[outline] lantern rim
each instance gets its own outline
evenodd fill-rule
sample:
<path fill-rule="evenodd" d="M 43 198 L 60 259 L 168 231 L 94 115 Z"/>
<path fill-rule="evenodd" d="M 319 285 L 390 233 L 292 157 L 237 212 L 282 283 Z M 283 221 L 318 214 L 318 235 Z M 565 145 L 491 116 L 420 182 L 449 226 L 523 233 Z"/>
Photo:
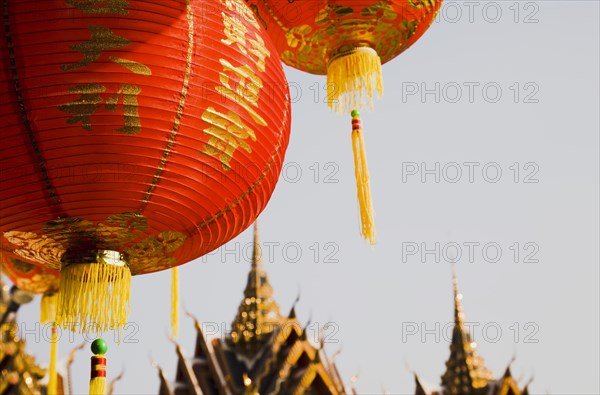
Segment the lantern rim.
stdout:
<path fill-rule="evenodd" d="M 367 53 L 374 55 L 379 56 L 376 50 L 369 45 L 364 43 L 354 43 L 341 46 L 337 49 L 331 52 L 331 54 L 327 63 L 327 68 L 335 61 L 340 58 L 353 54 L 362 52 Z"/>
<path fill-rule="evenodd" d="M 78 254 L 73 251 L 67 251 L 63 256 L 61 265 L 62 269 L 72 265 L 89 264 L 98 264 L 129 268 L 127 261 L 127 254 L 118 251 L 105 249 L 95 249 L 97 250 L 76 251 L 82 253 Z"/>

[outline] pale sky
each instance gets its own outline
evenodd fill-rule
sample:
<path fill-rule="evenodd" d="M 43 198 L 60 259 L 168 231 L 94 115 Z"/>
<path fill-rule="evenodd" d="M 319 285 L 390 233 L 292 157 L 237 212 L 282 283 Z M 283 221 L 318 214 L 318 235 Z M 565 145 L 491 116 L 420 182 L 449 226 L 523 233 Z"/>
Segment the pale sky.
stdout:
<path fill-rule="evenodd" d="M 282 178 L 260 220 L 261 236 L 265 265 L 283 313 L 287 313 L 299 291 L 302 295 L 296 310 L 302 323 L 312 317 L 312 332 L 329 322 L 327 350 L 330 355 L 342 348 L 336 363 L 347 382 L 358 373 L 358 393 L 415 393 L 411 369 L 432 384 L 439 384 L 449 352 L 447 325 L 452 319 L 451 262 L 458 250 L 462 253 L 456 265 L 466 319 L 472 326 L 478 350 L 497 377 L 515 355 L 512 372 L 522 385 L 532 377 L 531 393 L 600 394 L 599 372 L 599 1 L 557 1 L 503 1 L 445 2 L 437 22 L 412 48 L 383 67 L 385 93 L 373 113 L 362 112 L 375 206 L 378 244 L 372 249 L 359 237 L 350 135 L 350 118 L 329 113 L 325 101 L 325 78 L 286 68 L 293 101 L 292 134 Z M 169 330 L 170 272 L 133 278 L 131 323 L 120 346 L 109 340 L 108 367 L 112 378 L 125 367 L 125 378 L 117 385 L 117 394 L 158 393 L 158 375 L 149 362 L 152 356 L 173 379 L 176 361 L 174 346 L 166 339 Z M 228 329 L 240 302 L 249 266 L 251 228 L 216 252 L 181 267 L 182 304 L 201 320 Z M 42 364 L 47 360 L 50 346 L 35 333 L 38 300 L 19 312 L 29 350 Z M 77 353 L 74 382 L 76 393 L 87 393 L 90 350 Z M 193 322 L 182 314 L 179 342 L 190 357 L 196 340 Z M 61 359 L 83 338 L 64 334 L 60 344 Z"/>

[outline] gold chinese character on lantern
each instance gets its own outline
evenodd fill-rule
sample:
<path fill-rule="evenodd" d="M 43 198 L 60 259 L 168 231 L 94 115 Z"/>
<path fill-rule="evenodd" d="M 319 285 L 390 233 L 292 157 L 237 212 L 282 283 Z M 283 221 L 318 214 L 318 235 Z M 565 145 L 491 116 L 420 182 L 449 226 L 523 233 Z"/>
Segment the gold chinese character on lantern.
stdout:
<path fill-rule="evenodd" d="M 249 23 L 256 28 L 260 30 L 260 27 L 253 12 L 246 5 L 242 3 L 238 0 L 224 0 L 223 2 L 227 9 L 234 12 L 237 15 L 241 16 L 245 21 Z"/>
<path fill-rule="evenodd" d="M 142 90 L 134 85 L 122 84 L 116 94 L 104 100 L 100 94 L 106 91 L 105 86 L 97 83 L 90 83 L 77 85 L 69 89 L 69 93 L 77 94 L 81 96 L 75 101 L 56 107 L 61 111 L 68 113 L 73 115 L 67 121 L 68 124 L 75 124 L 80 123 L 83 129 L 89 131 L 93 129 L 91 120 L 91 116 L 102 106 L 99 104 L 105 101 L 104 107 L 109 111 L 114 112 L 118 107 L 120 97 L 122 101 L 122 108 L 124 119 L 124 126 L 115 130 L 125 134 L 137 134 L 141 129 L 141 124 L 138 109 L 138 104 L 137 97 Z"/>
<path fill-rule="evenodd" d="M 122 108 L 124 120 L 124 125 L 122 128 L 114 129 L 124 134 L 137 134 L 141 129 L 141 124 L 138 109 L 138 102 L 137 97 L 142 89 L 135 85 L 123 84 L 115 95 L 106 100 L 105 108 L 112 112 L 116 111 L 120 96 L 122 99 Z"/>
<path fill-rule="evenodd" d="M 226 38 L 221 40 L 224 43 L 228 45 L 235 44 L 242 53 L 246 54 L 249 52 L 256 58 L 255 63 L 259 71 L 264 72 L 265 70 L 265 59 L 270 56 L 270 53 L 266 47 L 263 39 L 259 35 L 255 33 L 255 39 L 247 39 L 246 35 L 248 32 L 247 28 L 236 19 L 222 12 L 224 27 L 224 31 Z M 246 48 L 248 43 L 250 44 L 250 48 Z"/>
<path fill-rule="evenodd" d="M 251 54 L 253 58 L 250 64 L 235 66 L 228 60 L 224 59 L 219 60 L 222 67 L 219 77 L 220 84 L 214 89 L 222 96 L 236 103 L 246 111 L 258 125 L 268 126 L 267 122 L 257 111 L 261 91 L 263 87 L 263 81 L 257 74 L 255 70 L 265 72 L 265 59 L 271 55 L 263 40 L 258 34 L 254 33 L 254 39 L 249 33 L 249 29 L 240 21 L 239 16 L 256 28 L 260 29 L 255 17 L 249 9 L 238 0 L 222 0 L 225 5 L 233 14 L 222 12 L 224 38 L 220 40 L 227 45 L 235 45 L 239 51 L 246 55 Z M 211 107 L 202 114 L 202 119 L 210 125 L 204 132 L 211 136 L 201 152 L 211 156 L 217 156 L 225 170 L 231 170 L 230 162 L 237 148 L 241 147 L 248 152 L 252 152 L 250 145 L 244 141 L 249 138 L 256 142 L 256 133 L 243 123 L 239 115 L 231 111 L 225 114 L 216 111 Z"/>
<path fill-rule="evenodd" d="M 117 35 L 110 29 L 103 26 L 88 26 L 91 36 L 90 40 L 73 45 L 70 49 L 82 53 L 83 59 L 79 62 L 72 64 L 60 66 L 63 71 L 68 71 L 88 66 L 100 58 L 103 52 L 124 47 L 130 45 L 131 41 L 123 37 Z M 150 70 L 146 65 L 132 61 L 112 56 L 108 59 L 122 66 L 136 74 L 145 75 L 152 75 Z"/>
<path fill-rule="evenodd" d="M 81 95 L 78 100 L 56 107 L 61 111 L 73 114 L 67 121 L 68 124 L 72 124 L 81 123 L 84 130 L 91 131 L 92 129 L 91 120 L 90 116 L 101 107 L 97 104 L 102 102 L 103 100 L 99 94 L 106 90 L 104 86 L 99 84 L 89 83 L 91 84 L 81 84 L 70 88 L 69 93 L 77 94 Z"/>
<path fill-rule="evenodd" d="M 250 45 L 249 52 L 256 57 L 256 64 L 260 72 L 265 72 L 265 59 L 270 56 L 270 53 L 266 47 L 264 41 L 259 35 L 255 33 L 256 40 L 252 39 L 249 39 Z"/>
<path fill-rule="evenodd" d="M 241 120 L 240 116 L 231 111 L 226 114 L 216 111 L 213 107 L 209 107 L 202 115 L 202 120 L 211 125 L 203 131 L 210 136 L 208 143 L 204 145 L 202 153 L 212 156 L 218 156 L 224 170 L 230 170 L 231 166 L 230 162 L 237 148 L 241 148 L 251 154 L 252 148 L 245 142 L 249 137 L 252 141 L 256 141 L 256 137 L 255 132 L 251 129 Z"/>
<path fill-rule="evenodd" d="M 70 71 L 88 66 L 99 59 L 105 52 L 130 45 L 131 41 L 114 33 L 111 29 L 100 26 L 87 26 L 91 35 L 90 40 L 73 45 L 71 49 L 82 54 L 84 59 L 76 63 L 60 65 L 63 71 Z M 74 85 L 68 92 L 81 95 L 76 101 L 57 106 L 57 110 L 73 114 L 67 121 L 68 125 L 80 123 L 83 129 L 89 131 L 93 129 L 91 117 L 101 106 L 100 105 L 104 100 L 100 94 L 106 91 L 106 86 L 96 83 Z M 119 108 L 118 102 L 122 101 L 123 127 L 114 129 L 124 134 L 138 134 L 142 128 L 138 108 L 138 96 L 141 92 L 141 88 L 133 84 L 120 84 L 118 91 L 112 96 L 106 99 L 104 107 L 109 111 L 114 112 Z M 148 76 L 152 74 L 149 67 L 141 63 L 114 56 L 108 56 L 108 59 L 135 74 L 139 75 Z M 118 7 L 122 6 L 126 7 L 129 3 L 118 0 L 106 0 L 102 1 L 89 0 L 85 1 L 73 1 L 67 2 L 79 8 L 86 4 L 90 6 Z"/>
<path fill-rule="evenodd" d="M 223 21 L 224 25 L 224 32 L 226 37 L 227 38 L 220 40 L 227 45 L 236 44 L 238 48 L 242 53 L 247 54 L 246 45 L 246 38 L 247 28 L 242 24 L 238 22 L 235 18 L 228 15 L 222 12 Z"/>
<path fill-rule="evenodd" d="M 216 91 L 225 97 L 234 101 L 246 110 L 259 125 L 267 126 L 266 121 L 257 113 L 259 94 L 263 86 L 262 80 L 254 72 L 250 66 L 246 65 L 237 67 L 233 66 L 230 62 L 224 59 L 220 59 L 220 63 L 224 66 L 219 78 L 222 85 L 216 86 Z"/>

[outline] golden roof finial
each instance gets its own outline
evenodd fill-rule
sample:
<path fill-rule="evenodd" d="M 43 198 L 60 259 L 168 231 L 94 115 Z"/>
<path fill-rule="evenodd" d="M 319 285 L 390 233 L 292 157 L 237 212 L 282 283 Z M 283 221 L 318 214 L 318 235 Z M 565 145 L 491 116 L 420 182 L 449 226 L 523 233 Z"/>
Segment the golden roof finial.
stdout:
<path fill-rule="evenodd" d="M 262 253 L 259 240 L 258 221 L 258 220 L 254 222 L 254 226 L 253 228 L 254 232 L 253 241 L 253 250 L 252 265 L 252 269 L 256 269 L 262 262 Z"/>
<path fill-rule="evenodd" d="M 442 378 L 442 385 L 445 389 L 445 393 L 452 395 L 463 395 L 472 393 L 475 390 L 485 387 L 489 381 L 493 380 L 493 375 L 485 366 L 484 360 L 475 352 L 476 344 L 471 340 L 471 336 L 465 328 L 464 321 L 464 315 L 462 307 L 462 296 L 459 291 L 455 267 L 453 264 L 453 284 L 454 306 L 454 325 L 450 347 L 451 353 L 446 365 L 447 369 Z"/>
<path fill-rule="evenodd" d="M 464 333 L 464 315 L 461 301 L 463 296 L 459 291 L 455 264 L 453 263 L 452 269 L 453 281 L 454 303 L 454 321 L 455 327 L 459 326 Z"/>
<path fill-rule="evenodd" d="M 253 255 L 251 265 L 251 269 L 248 275 L 248 279 L 244 294 L 248 298 L 257 298 L 262 300 L 266 300 L 272 298 L 273 290 L 268 280 L 268 277 L 262 266 L 261 250 L 257 222 L 255 222 L 254 225 L 253 248 Z"/>
<path fill-rule="evenodd" d="M 231 339 L 233 343 L 239 345 L 241 351 L 253 352 L 262 342 L 275 328 L 282 319 L 278 305 L 273 298 L 273 289 L 269 281 L 267 273 L 262 266 L 257 223 L 254 224 L 254 248 L 250 272 L 249 273 L 246 287 L 244 291 L 244 298 L 240 304 L 237 315 L 232 325 Z"/>

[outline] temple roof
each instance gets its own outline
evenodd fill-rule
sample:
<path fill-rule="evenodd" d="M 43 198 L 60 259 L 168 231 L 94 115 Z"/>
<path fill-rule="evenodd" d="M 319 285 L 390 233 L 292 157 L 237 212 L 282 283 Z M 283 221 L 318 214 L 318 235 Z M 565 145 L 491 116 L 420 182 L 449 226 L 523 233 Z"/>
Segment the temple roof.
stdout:
<path fill-rule="evenodd" d="M 320 347 L 316 348 L 307 340 L 306 332 L 298 320 L 293 306 L 288 317 L 282 316 L 278 305 L 273 297 L 273 290 L 261 261 L 258 229 L 255 224 L 254 233 L 254 253 L 243 298 L 232 325 L 232 332 L 223 338 L 215 338 L 209 341 L 204 334 L 199 320 L 195 320 L 197 335 L 195 351 L 191 360 L 186 360 L 181 347 L 177 345 L 178 365 L 175 383 L 167 382 L 161 369 L 158 374 L 161 380 L 160 395 L 176 395 L 199 394 L 208 395 L 245 394 L 345 394 L 344 386 L 334 362 L 330 361 Z M 192 380 L 189 371 L 195 376 Z"/>
<path fill-rule="evenodd" d="M 526 385 L 524 390 L 520 390 L 516 381 L 512 376 L 509 365 L 500 379 L 494 379 L 493 374 L 486 368 L 484 359 L 477 354 L 476 345 L 465 327 L 464 314 L 462 306 L 462 296 L 459 291 L 456 276 L 453 272 L 454 316 L 454 324 L 452 338 L 450 346 L 450 355 L 446 363 L 446 370 L 441 379 L 442 383 L 441 390 L 434 389 L 427 385 L 415 374 L 415 395 L 525 395 L 529 392 Z"/>

